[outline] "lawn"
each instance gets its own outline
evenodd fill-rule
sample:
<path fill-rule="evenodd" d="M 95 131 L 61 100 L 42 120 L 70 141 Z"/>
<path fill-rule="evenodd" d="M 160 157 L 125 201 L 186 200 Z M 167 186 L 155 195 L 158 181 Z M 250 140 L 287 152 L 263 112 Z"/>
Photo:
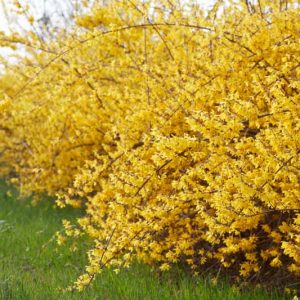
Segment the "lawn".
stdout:
<path fill-rule="evenodd" d="M 118 275 L 109 270 L 104 271 L 97 279 L 93 286 L 81 293 L 62 292 L 62 289 L 72 283 L 83 270 L 86 261 L 85 250 L 85 241 L 81 245 L 79 251 L 71 253 L 68 246 L 58 246 L 52 237 L 61 227 L 62 218 L 75 219 L 81 211 L 55 209 L 50 201 L 44 201 L 36 206 L 32 207 L 29 200 L 17 200 L 16 192 L 8 193 L 8 186 L 1 182 L 0 190 L 0 299 L 11 299 L 15 300 L 24 299 L 43 299 L 47 300 L 56 299 L 126 299 L 130 300 L 139 299 L 178 299 L 182 300 L 187 299 L 235 299 L 292 299 L 292 296 L 285 296 L 277 292 L 269 293 L 263 290 L 251 290 L 240 292 L 223 281 L 213 286 L 209 278 L 192 278 L 178 268 L 160 277 L 147 266 L 137 264 L 126 270 L 122 270 Z"/>

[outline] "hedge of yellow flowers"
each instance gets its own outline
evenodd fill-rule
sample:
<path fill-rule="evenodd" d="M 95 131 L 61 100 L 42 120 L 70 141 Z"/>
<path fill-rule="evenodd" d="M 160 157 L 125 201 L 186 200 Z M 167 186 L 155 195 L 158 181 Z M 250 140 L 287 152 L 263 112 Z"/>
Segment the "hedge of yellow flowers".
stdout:
<path fill-rule="evenodd" d="M 46 42 L 30 31 L 26 36 L 2 34 L 1 43 L 16 50 L 17 62 L 3 62 L 4 70 L 0 80 L 0 138 L 1 170 L 19 184 L 23 193 L 56 195 L 58 206 L 70 205 L 85 208 L 85 214 L 76 225 L 64 220 L 65 235 L 75 238 L 86 233 L 94 242 L 88 253 L 89 263 L 85 273 L 74 284 L 79 289 L 92 282 L 105 266 L 117 269 L 128 266 L 136 259 L 168 270 L 174 263 L 185 263 L 196 274 L 208 269 L 220 271 L 254 282 L 268 280 L 275 284 L 293 280 L 300 275 L 300 11 L 298 1 L 219 1 L 208 11 L 201 10 L 196 1 L 154 0 L 112 0 L 105 3 L 96 0 L 90 12 L 76 18 L 74 26 Z M 17 51 L 20 44 L 26 54 Z"/>

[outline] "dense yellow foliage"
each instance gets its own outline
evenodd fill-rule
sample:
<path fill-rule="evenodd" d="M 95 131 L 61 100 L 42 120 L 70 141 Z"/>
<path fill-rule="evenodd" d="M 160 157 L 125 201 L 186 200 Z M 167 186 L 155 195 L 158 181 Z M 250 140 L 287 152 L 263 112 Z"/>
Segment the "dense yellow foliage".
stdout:
<path fill-rule="evenodd" d="M 94 246 L 89 252 L 89 264 L 86 272 L 74 285 L 79 289 L 90 283 L 104 266 L 113 266 L 116 270 L 129 264 L 135 258 L 150 264 L 158 264 L 161 270 L 168 270 L 173 263 L 184 262 L 196 273 L 211 267 L 257 281 L 274 276 L 278 281 L 300 275 L 300 159 L 300 11 L 297 1 L 259 1 L 255 4 L 241 0 L 226 6 L 220 0 L 208 14 L 201 10 L 193 0 L 180 5 L 180 1 L 150 0 L 112 0 L 106 5 L 95 4 L 89 14 L 78 17 L 72 31 L 62 33 L 53 41 L 43 42 L 32 33 L 25 37 L 14 34 L 1 40 L 4 46 L 22 44 L 26 49 L 26 55 L 20 55 L 17 64 L 7 62 L 0 83 L 0 149 L 3 172 L 14 174 L 14 181 L 18 181 L 24 193 L 46 193 L 58 196 L 57 205 L 84 206 L 86 213 L 75 227 L 65 220 L 66 235 L 75 237 L 84 233 L 94 239 Z"/>

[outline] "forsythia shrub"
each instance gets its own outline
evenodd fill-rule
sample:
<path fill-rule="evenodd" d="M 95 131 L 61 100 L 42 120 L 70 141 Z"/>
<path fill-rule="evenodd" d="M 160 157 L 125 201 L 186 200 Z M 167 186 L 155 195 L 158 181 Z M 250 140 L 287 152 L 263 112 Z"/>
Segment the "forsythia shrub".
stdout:
<path fill-rule="evenodd" d="M 235 1 L 229 4 L 218 1 L 209 12 L 202 11 L 194 0 L 180 5 L 180 1 L 148 0 L 112 0 L 105 4 L 95 1 L 90 13 L 77 17 L 74 28 L 57 35 L 54 41 L 42 42 L 33 32 L 24 37 L 13 34 L 0 40 L 3 46 L 23 45 L 27 53 L 18 56 L 18 63 L 6 62 L 0 84 L 1 91 L 0 148 L 3 173 L 11 172 L 25 192 L 56 194 L 58 206 L 85 206 L 85 216 L 79 219 L 76 227 L 65 221 L 65 234 L 74 238 L 85 233 L 94 240 L 94 247 L 88 252 L 89 264 L 74 286 L 79 289 L 90 283 L 103 267 L 111 266 L 117 269 L 128 266 L 134 258 L 167 270 L 175 263 L 184 262 L 196 273 L 211 268 L 256 282 L 272 279 L 272 284 L 290 281 L 300 275 L 300 82 L 300 12 L 298 1 Z"/>

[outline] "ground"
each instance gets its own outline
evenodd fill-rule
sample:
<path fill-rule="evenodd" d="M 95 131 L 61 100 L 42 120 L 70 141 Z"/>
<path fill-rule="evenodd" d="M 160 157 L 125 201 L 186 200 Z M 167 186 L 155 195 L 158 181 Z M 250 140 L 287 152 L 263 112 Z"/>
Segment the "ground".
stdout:
<path fill-rule="evenodd" d="M 176 299 L 180 300 L 191 299 L 212 300 L 247 299 L 251 300 L 276 299 L 290 299 L 294 297 L 277 293 L 269 294 L 265 291 L 249 289 L 248 291 L 238 292 L 236 288 L 228 286 L 223 279 L 213 286 L 210 278 L 192 278 L 182 270 L 177 268 L 161 276 L 146 266 L 139 264 L 134 265 L 130 269 L 121 271 L 117 276 L 113 271 L 106 270 L 97 279 L 93 286 L 81 293 L 77 292 L 73 293 L 62 291 L 68 286 L 83 272 L 86 259 L 85 251 L 88 241 L 83 240 L 77 252 L 72 253 L 67 246 L 58 246 L 53 236 L 55 232 L 61 229 L 61 220 L 65 218 L 74 220 L 80 214 L 80 210 L 67 209 L 63 210 L 54 208 L 52 199 L 46 199 L 34 207 L 30 204 L 30 199 L 25 200 L 17 199 L 16 191 L 8 192 L 9 188 L 6 184 L 1 183 L 0 188 L 0 299 L 23 300 L 43 299 L 47 300 L 56 299 L 89 299 L 142 300 L 147 299 L 151 300 Z"/>

